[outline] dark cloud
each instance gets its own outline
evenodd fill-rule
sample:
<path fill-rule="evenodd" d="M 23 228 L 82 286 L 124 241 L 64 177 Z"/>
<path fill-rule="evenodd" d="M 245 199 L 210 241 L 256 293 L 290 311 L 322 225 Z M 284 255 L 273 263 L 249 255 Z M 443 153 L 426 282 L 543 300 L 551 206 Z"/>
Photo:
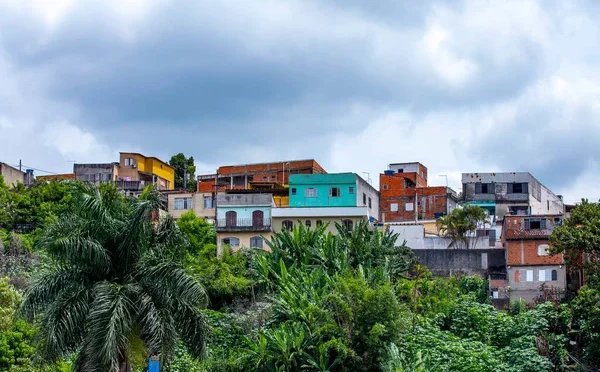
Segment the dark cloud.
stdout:
<path fill-rule="evenodd" d="M 29 8 L 9 7 L 0 13 L 0 57 L 37 85 L 31 88 L 71 109 L 63 116 L 113 148 L 134 144 L 147 152 L 188 153 L 208 164 L 286 157 L 329 157 L 328 143 L 338 135 L 358 135 L 376 118 L 388 112 L 406 111 L 416 122 L 406 126 L 414 127 L 436 112 L 482 113 L 526 95 L 532 85 L 548 76 L 556 42 L 549 33 L 560 28 L 552 26 L 565 9 L 554 3 L 545 10 L 534 3 L 519 4 L 522 8 L 483 5 L 478 1 L 445 2 L 429 1 L 417 2 L 380 1 L 266 2 L 176 2 L 145 4 L 143 11 L 123 9 L 105 2 L 74 2 L 57 23 L 48 25 Z M 565 138 L 575 143 L 578 134 L 560 130 L 574 118 L 564 119 L 561 103 L 545 102 L 533 108 L 519 106 L 513 122 L 504 122 L 503 127 L 474 136 L 477 141 L 456 148 L 488 164 L 508 169 L 525 168 L 539 174 L 543 182 L 561 187 L 570 181 L 553 173 L 555 168 L 577 177 L 586 167 L 568 164 L 595 153 L 592 136 L 565 156 L 556 150 Z M 477 132 L 480 118 L 473 116 L 473 122 L 457 124 L 457 131 Z M 592 122 L 593 113 L 581 112 L 575 120 Z M 544 132 L 539 123 L 551 123 L 554 132 Z M 449 142 L 462 144 L 458 137 Z"/>

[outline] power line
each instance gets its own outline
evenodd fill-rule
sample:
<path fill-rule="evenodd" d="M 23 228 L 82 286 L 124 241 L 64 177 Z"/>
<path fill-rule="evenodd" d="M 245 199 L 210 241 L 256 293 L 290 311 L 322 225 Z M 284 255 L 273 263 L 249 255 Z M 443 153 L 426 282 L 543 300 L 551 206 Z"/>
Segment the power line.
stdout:
<path fill-rule="evenodd" d="M 58 175 L 62 173 L 60 173 L 54 172 L 41 169 L 30 166 L 23 164 L 22 163 L 22 167 L 24 167 L 28 169 L 32 169 L 37 171 L 47 173 L 53 175 Z M 18 168 L 18 165 L 11 165 L 12 167 L 17 168 Z"/>

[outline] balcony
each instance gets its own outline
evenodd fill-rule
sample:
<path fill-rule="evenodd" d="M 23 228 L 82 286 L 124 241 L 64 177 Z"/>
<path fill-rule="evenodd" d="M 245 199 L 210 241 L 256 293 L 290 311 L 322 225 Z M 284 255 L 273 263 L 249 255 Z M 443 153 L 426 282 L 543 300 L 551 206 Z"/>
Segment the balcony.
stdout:
<path fill-rule="evenodd" d="M 147 186 L 151 184 L 150 182 L 146 183 L 145 181 L 128 181 L 123 180 L 119 181 L 115 181 L 115 184 L 120 190 L 125 191 L 141 191 Z"/>
<path fill-rule="evenodd" d="M 271 219 L 267 218 L 261 219 L 243 218 L 239 219 L 224 218 L 216 220 L 216 231 L 226 232 L 257 231 L 271 231 Z"/>

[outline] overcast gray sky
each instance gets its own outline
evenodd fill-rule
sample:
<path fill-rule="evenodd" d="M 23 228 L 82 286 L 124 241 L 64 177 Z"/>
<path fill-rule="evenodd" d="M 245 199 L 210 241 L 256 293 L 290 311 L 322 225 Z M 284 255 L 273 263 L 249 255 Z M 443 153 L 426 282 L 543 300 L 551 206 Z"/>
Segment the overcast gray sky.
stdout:
<path fill-rule="evenodd" d="M 218 165 L 313 157 L 329 171 L 369 172 L 375 184 L 388 163 L 418 161 L 428 166 L 430 184 L 445 184 L 442 174 L 448 174 L 450 185 L 459 190 L 460 172 L 529 171 L 546 185 L 572 202 L 582 197 L 600 199 L 600 47 L 600 5 L 594 1 L 386 1 L 237 0 L 233 1 L 46 1 L 0 0 L 0 161 L 15 165 L 21 158 L 26 165 L 55 172 L 69 172 L 73 162 L 116 162 L 119 151 L 137 151 L 167 159 L 178 151 L 195 157 L 199 174 L 212 172 Z"/>

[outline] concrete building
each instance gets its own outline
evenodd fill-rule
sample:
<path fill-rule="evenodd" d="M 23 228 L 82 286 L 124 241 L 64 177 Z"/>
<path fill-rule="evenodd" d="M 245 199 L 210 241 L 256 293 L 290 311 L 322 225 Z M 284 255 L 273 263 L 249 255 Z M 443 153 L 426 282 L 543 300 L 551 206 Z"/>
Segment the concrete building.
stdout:
<path fill-rule="evenodd" d="M 335 174 L 292 174 L 289 178 L 289 189 L 290 207 L 295 208 L 318 207 L 364 207 L 368 208 L 369 214 L 375 220 L 379 220 L 379 192 L 363 179 L 355 173 L 337 173 Z"/>
<path fill-rule="evenodd" d="M 215 212 L 214 197 L 212 193 L 197 193 L 176 191 L 174 192 L 167 192 L 166 194 L 168 201 L 167 207 L 168 213 L 177 219 L 190 210 L 192 210 L 197 217 L 206 219 L 213 223 L 215 219 Z"/>
<path fill-rule="evenodd" d="M 511 290 L 511 298 L 521 298 L 529 302 L 533 301 L 541 293 L 540 289 L 543 285 L 563 294 L 567 288 L 567 274 L 563 254 L 550 256 L 548 252 L 550 245 L 548 238 L 554 228 L 562 223 L 563 218 L 561 214 L 548 215 L 520 216 L 505 215 L 504 219 L 503 240 L 506 249 L 508 284 Z"/>
<path fill-rule="evenodd" d="M 451 188 L 443 186 L 428 186 L 427 179 L 427 168 L 419 163 L 395 163 L 389 165 L 387 170 L 380 176 L 380 205 L 383 222 L 394 222 L 428 220 L 433 220 L 450 213 L 457 207 L 458 195 Z"/>
<path fill-rule="evenodd" d="M 83 164 L 74 164 L 73 171 L 77 180 L 97 184 L 108 182 L 115 182 L 119 180 L 119 163 L 115 162 L 111 163 Z"/>
<path fill-rule="evenodd" d="M 273 206 L 273 196 L 270 194 L 218 194 L 216 200 L 216 224 L 218 252 L 221 254 L 223 245 L 229 245 L 232 249 L 236 250 L 243 247 L 250 248 L 265 248 L 264 239 L 270 237 L 271 227 L 271 213 Z"/>
<path fill-rule="evenodd" d="M 255 184 L 263 182 L 272 183 L 276 183 L 280 185 L 287 185 L 290 174 L 314 174 L 327 173 L 314 159 L 308 160 L 296 160 L 264 163 L 233 165 L 223 166 L 219 167 L 216 174 L 201 175 L 197 176 L 199 192 L 211 192 L 231 190 L 244 190 L 249 188 L 250 183 L 254 182 Z"/>
<path fill-rule="evenodd" d="M 148 157 L 139 153 L 125 152 L 121 152 L 120 157 L 118 175 L 118 185 L 120 189 L 128 191 L 140 191 L 149 185 L 155 185 L 158 190 L 174 190 L 174 182 L 175 170 L 167 163 L 155 157 Z"/>
<path fill-rule="evenodd" d="M 8 186 L 16 186 L 18 182 L 25 183 L 25 177 L 26 173 L 5 163 L 0 162 L 0 175 L 3 175 L 4 183 Z"/>
<path fill-rule="evenodd" d="M 565 210 L 562 197 L 556 195 L 537 180 L 529 172 L 510 172 L 506 173 L 462 173 L 463 201 L 486 209 L 493 220 L 502 221 L 505 215 L 522 215 L 563 214 Z"/>
<path fill-rule="evenodd" d="M 308 227 L 313 228 L 323 225 L 328 224 L 326 231 L 335 234 L 337 233 L 336 222 L 348 229 L 352 229 L 358 223 L 362 221 L 370 221 L 372 217 L 368 207 L 304 207 L 302 208 L 274 208 L 272 211 L 272 232 L 279 232 L 286 230 L 292 230 L 295 225 L 301 223 Z"/>

